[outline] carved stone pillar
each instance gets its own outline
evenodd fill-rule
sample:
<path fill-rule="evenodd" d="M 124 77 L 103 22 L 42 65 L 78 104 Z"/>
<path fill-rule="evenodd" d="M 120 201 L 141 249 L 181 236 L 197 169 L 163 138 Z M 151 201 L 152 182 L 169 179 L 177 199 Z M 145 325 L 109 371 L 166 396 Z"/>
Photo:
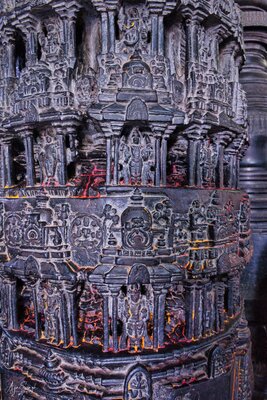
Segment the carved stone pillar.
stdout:
<path fill-rule="evenodd" d="M 227 166 L 228 170 L 229 171 L 227 175 L 224 179 L 225 187 L 232 188 L 237 188 L 237 183 L 238 185 L 237 178 L 237 161 L 238 163 L 237 156 L 237 151 L 234 147 L 230 146 L 229 147 L 225 149 L 225 153 Z"/>
<path fill-rule="evenodd" d="M 167 179 L 167 173 L 166 169 L 167 165 L 167 153 L 168 135 L 163 135 L 161 145 L 161 183 L 162 185 L 166 185 Z"/>
<path fill-rule="evenodd" d="M 194 63 L 198 62 L 199 58 L 199 48 L 198 44 L 199 34 L 200 25 L 199 18 L 197 15 L 193 17 L 191 17 L 186 21 L 187 43 L 187 53 L 188 57 L 187 61 L 190 63 Z"/>
<path fill-rule="evenodd" d="M 112 347 L 114 352 L 118 352 L 119 347 L 118 336 L 117 324 L 118 322 L 118 297 L 119 289 L 117 288 L 111 288 L 112 303 L 111 316 L 111 322 L 112 342 Z"/>
<path fill-rule="evenodd" d="M 115 18 L 114 11 L 108 11 L 108 24 L 109 28 L 108 32 L 109 44 L 108 48 L 109 52 L 114 52 L 115 48 Z"/>
<path fill-rule="evenodd" d="M 24 143 L 26 158 L 26 185 L 29 186 L 34 186 L 35 182 L 35 163 L 34 159 L 33 138 L 33 134 L 32 130 L 29 129 L 25 129 L 25 131 L 23 135 L 24 137 Z"/>
<path fill-rule="evenodd" d="M 160 186 L 161 176 L 161 135 L 158 134 L 156 137 L 155 154 L 155 184 L 156 186 Z"/>
<path fill-rule="evenodd" d="M 12 156 L 11 141 L 11 137 L 7 135 L 7 136 L 3 137 L 3 139 L 1 145 L 1 155 L 2 167 L 1 165 L 2 173 L 2 183 L 3 187 L 11 187 L 13 183 L 13 163 Z"/>
<path fill-rule="evenodd" d="M 102 39 L 102 52 L 103 54 L 107 54 L 109 49 L 108 48 L 108 39 L 109 35 L 108 22 L 108 16 L 107 12 L 102 12 L 101 15 L 101 21 Z"/>
<path fill-rule="evenodd" d="M 224 328 L 225 310 L 224 312 L 224 302 L 225 288 L 224 283 L 218 282 L 215 284 L 216 306 L 216 310 L 217 308 L 216 315 L 216 328 L 217 332 L 219 332 L 223 330 Z"/>
<path fill-rule="evenodd" d="M 153 327 L 153 348 L 157 351 L 160 347 L 164 347 L 164 337 L 165 315 L 165 303 L 167 291 L 167 289 L 161 287 L 155 286 L 153 286 L 154 300 L 154 304 Z"/>
<path fill-rule="evenodd" d="M 215 142 L 217 147 L 217 159 L 215 173 L 215 183 L 217 187 L 222 188 L 224 187 L 224 153 L 227 142 L 229 139 L 229 134 L 226 133 L 228 132 L 224 132 L 217 135 L 216 134 L 216 138 Z M 231 175 L 232 177 L 232 172 Z"/>
<path fill-rule="evenodd" d="M 188 148 L 188 159 L 193 160 L 190 164 L 188 171 L 188 178 L 189 186 L 201 186 L 202 182 L 201 176 L 200 161 L 200 151 L 201 141 L 202 139 L 197 136 L 191 135 L 187 137 L 189 141 Z"/>
<path fill-rule="evenodd" d="M 267 279 L 266 259 L 267 239 L 267 137 L 267 74 L 266 59 L 267 55 L 266 48 L 267 36 L 266 32 L 267 24 L 267 10 L 265 1 L 237 0 L 241 7 L 242 21 L 244 25 L 244 37 L 246 53 L 246 62 L 241 71 L 240 79 L 247 96 L 248 108 L 248 129 L 250 144 L 247 153 L 241 163 L 240 174 L 240 187 L 248 192 L 251 200 L 251 224 L 253 232 L 254 256 L 245 273 L 243 281 L 245 292 L 245 303 L 246 315 L 252 335 L 252 354 L 254 373 L 254 396 L 255 400 L 266 398 L 267 388 L 266 372 L 267 368 L 267 352 L 262 350 L 267 348 L 267 313 L 265 305 L 267 301 L 266 283 Z"/>
<path fill-rule="evenodd" d="M 38 292 L 39 288 L 38 281 L 36 280 L 32 281 L 31 279 L 30 284 L 31 289 L 32 293 L 32 297 L 34 306 L 35 328 L 35 339 L 39 341 L 42 335 L 41 328 L 41 315 L 39 309 L 40 306 L 38 302 Z"/>
<path fill-rule="evenodd" d="M 0 46 L 0 138 L 3 185 L 9 187 L 0 191 L 0 237 L 6 257 L 1 258 L 0 273 L 8 275 L 5 283 L 0 279 L 0 317 L 3 321 L 0 336 L 0 363 L 4 397 L 77 400 L 93 398 L 161 400 L 182 399 L 250 400 L 249 363 L 249 338 L 239 311 L 240 284 L 238 279 L 251 256 L 248 197 L 235 188 L 238 174 L 238 160 L 247 144 L 244 95 L 239 84 L 238 66 L 244 55 L 238 9 L 235 1 L 113 0 L 5 0 L 0 17 L 5 46 Z M 27 168 L 26 183 L 19 178 Z M 227 131 L 233 141 L 228 147 Z M 35 185 L 35 173 L 40 181 L 40 185 Z M 16 177 L 12 182 L 12 163 Z"/>
<path fill-rule="evenodd" d="M 60 185 L 65 185 L 67 181 L 67 168 L 66 149 L 66 145 L 65 132 L 62 127 L 56 126 L 56 131 L 58 147 L 58 157 L 59 163 L 58 176 L 58 180 Z"/>
<path fill-rule="evenodd" d="M 15 44 L 14 31 L 10 30 L 7 30 L 6 33 L 6 39 L 7 59 L 7 78 L 14 78 L 16 77 L 15 62 Z"/>
<path fill-rule="evenodd" d="M 109 293 L 103 293 L 103 331 L 104 329 L 103 336 L 103 349 L 104 351 L 108 351 L 110 346 L 109 339 Z"/>
<path fill-rule="evenodd" d="M 66 327 L 66 340 L 65 344 L 67 347 L 70 343 L 74 346 L 78 345 L 77 322 L 77 294 L 76 296 L 77 289 L 75 285 L 66 283 L 64 285 L 64 291 L 62 295 L 64 296 L 64 302 L 65 310 L 62 312 L 67 316 Z"/>
<path fill-rule="evenodd" d="M 106 174 L 106 184 L 109 185 L 111 184 L 111 177 L 112 159 L 112 139 L 110 136 L 106 138 L 106 155 L 107 153 L 106 169 L 107 173 Z"/>
<path fill-rule="evenodd" d="M 195 311 L 195 289 L 194 285 L 189 282 L 186 284 L 185 289 L 186 319 L 186 328 L 185 335 L 188 340 L 192 340 L 194 337 L 194 331 Z"/>
<path fill-rule="evenodd" d="M 7 299 L 8 308 L 7 313 L 7 323 L 8 329 L 18 329 L 19 326 L 18 323 L 17 306 L 18 308 L 17 301 L 17 279 L 10 276 L 5 276 L 4 281 L 5 288 Z"/>

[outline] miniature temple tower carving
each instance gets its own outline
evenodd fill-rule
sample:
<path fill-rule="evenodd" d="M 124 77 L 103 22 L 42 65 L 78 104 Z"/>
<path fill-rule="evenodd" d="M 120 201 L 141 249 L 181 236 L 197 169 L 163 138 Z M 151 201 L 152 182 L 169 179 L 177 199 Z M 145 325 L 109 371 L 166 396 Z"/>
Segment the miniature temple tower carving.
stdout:
<path fill-rule="evenodd" d="M 3 399 L 87 400 L 92 399 L 184 399 L 213 400 L 244 400 L 251 399 L 250 337 L 245 318 L 239 277 L 252 255 L 249 218 L 249 198 L 238 187 L 239 164 L 248 144 L 245 94 L 239 82 L 239 70 L 245 58 L 239 9 L 235 1 L 175 0 L 100 1 L 96 0 L 2 0 L 0 7 L 0 357 L 0 370 Z"/>

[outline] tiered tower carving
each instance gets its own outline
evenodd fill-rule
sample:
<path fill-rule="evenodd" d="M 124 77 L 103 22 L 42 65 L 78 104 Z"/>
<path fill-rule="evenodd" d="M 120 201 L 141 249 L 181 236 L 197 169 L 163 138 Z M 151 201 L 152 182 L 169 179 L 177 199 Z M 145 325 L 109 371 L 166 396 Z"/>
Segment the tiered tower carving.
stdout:
<path fill-rule="evenodd" d="M 1 4 L 0 79 L 0 162 L 1 166 L 0 215 L 0 321 L 1 325 L 0 354 L 3 399 L 28 399 L 70 400 L 109 399 L 249 400 L 251 395 L 250 338 L 244 315 L 240 276 L 251 256 L 248 196 L 238 189 L 239 163 L 247 146 L 246 99 L 239 81 L 239 71 L 244 59 L 242 32 L 238 7 L 233 0 L 166 0 L 110 1 L 92 0 L 3 0 Z"/>

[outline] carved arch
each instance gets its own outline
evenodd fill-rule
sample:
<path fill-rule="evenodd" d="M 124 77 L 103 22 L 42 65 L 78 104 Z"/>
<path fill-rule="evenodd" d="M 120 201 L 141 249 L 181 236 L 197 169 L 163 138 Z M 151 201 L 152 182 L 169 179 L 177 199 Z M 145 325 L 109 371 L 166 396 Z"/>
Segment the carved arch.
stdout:
<path fill-rule="evenodd" d="M 143 121 L 147 121 L 148 119 L 148 111 L 147 107 L 145 103 L 142 99 L 138 98 L 134 98 L 130 103 L 127 108 L 126 116 L 126 120 L 131 121 L 137 121 L 135 120 Z"/>
<path fill-rule="evenodd" d="M 128 375 L 125 382 L 124 389 L 124 400 L 133 400 L 136 398 L 136 394 L 138 391 L 138 398 L 142 398 L 144 400 L 152 400 L 152 386 L 150 374 L 148 372 L 144 367 L 140 365 L 131 370 Z"/>
<path fill-rule="evenodd" d="M 150 276 L 148 270 L 146 266 L 142 264 L 134 264 L 132 268 L 129 275 L 128 280 L 128 284 L 133 284 L 137 283 L 144 284 L 149 284 L 150 282 Z"/>

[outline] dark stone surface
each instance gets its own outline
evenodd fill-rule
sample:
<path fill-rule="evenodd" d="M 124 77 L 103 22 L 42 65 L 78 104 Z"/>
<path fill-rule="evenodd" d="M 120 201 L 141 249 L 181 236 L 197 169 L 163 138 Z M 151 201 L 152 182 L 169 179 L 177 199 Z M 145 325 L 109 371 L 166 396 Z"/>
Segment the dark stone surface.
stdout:
<path fill-rule="evenodd" d="M 0 35 L 0 178 L 0 360 L 3 399 L 37 400 L 135 400 L 250 400 L 252 383 L 249 330 L 245 318 L 240 278 L 252 255 L 249 197 L 238 188 L 239 165 L 248 145 L 246 97 L 239 81 L 239 71 L 244 61 L 244 50 L 239 8 L 233 0 L 121 1 L 6 0 L 1 2 Z"/>
<path fill-rule="evenodd" d="M 267 19 L 266 6 L 265 2 L 249 1 L 240 1 L 245 35 L 244 35 L 247 59 L 246 63 L 242 70 L 241 79 L 243 86 L 247 93 L 250 146 L 248 152 L 241 165 L 241 185 L 249 193 L 251 200 L 251 223 L 253 230 L 254 256 L 244 276 L 246 313 L 252 335 L 252 351 L 254 367 L 255 387 L 254 399 L 261 400 L 266 398 L 267 394 L 267 314 L 265 305 L 267 298 L 266 292 L 267 282 L 266 262 L 267 252 L 267 160 L 266 155 L 267 147 L 267 82 L 266 51 L 267 37 L 266 33 Z"/>

